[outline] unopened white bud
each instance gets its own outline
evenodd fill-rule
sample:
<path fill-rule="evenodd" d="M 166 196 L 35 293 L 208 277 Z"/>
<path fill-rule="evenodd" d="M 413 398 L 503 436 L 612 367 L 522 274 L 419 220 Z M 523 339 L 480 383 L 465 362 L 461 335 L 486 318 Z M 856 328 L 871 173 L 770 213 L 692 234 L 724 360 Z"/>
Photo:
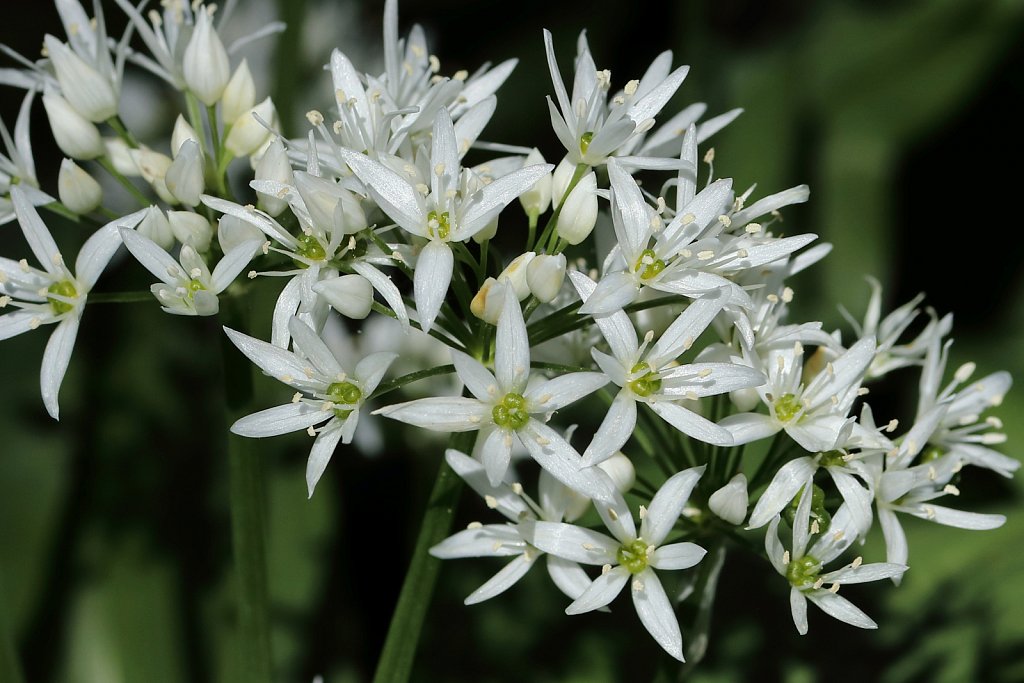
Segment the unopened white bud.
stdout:
<path fill-rule="evenodd" d="M 473 241 L 479 244 L 491 239 L 496 235 L 498 228 L 498 216 L 495 216 L 490 222 L 472 236 Z"/>
<path fill-rule="evenodd" d="M 103 143 L 105 150 L 105 154 L 117 172 L 128 177 L 136 177 L 140 175 L 139 171 L 131 154 L 132 150 L 121 138 L 117 137 L 103 138 Z"/>
<path fill-rule="evenodd" d="M 44 43 L 64 98 L 80 115 L 92 122 L 98 123 L 116 116 L 118 107 L 118 95 L 110 81 L 80 57 L 66 44 L 51 35 L 45 35 Z"/>
<path fill-rule="evenodd" d="M 188 245 L 198 252 L 203 252 L 209 249 L 213 233 L 212 226 L 204 216 L 190 211 L 170 211 L 167 215 L 170 228 L 175 238 L 184 245 Z"/>
<path fill-rule="evenodd" d="M 205 105 L 212 106 L 220 99 L 230 78 L 230 65 L 227 53 L 214 26 L 209 7 L 200 7 L 195 13 L 196 20 L 193 31 L 184 53 L 182 65 L 184 79 L 187 87 Z"/>
<path fill-rule="evenodd" d="M 746 388 L 733 391 L 729 393 L 729 397 L 733 404 L 739 412 L 750 412 L 761 402 L 761 398 L 756 389 L 750 388 Z"/>
<path fill-rule="evenodd" d="M 509 287 L 493 278 L 487 278 L 472 301 L 470 307 L 473 314 L 488 323 L 496 325 L 504 305 L 504 298 Z"/>
<path fill-rule="evenodd" d="M 624 493 L 630 490 L 635 482 L 635 469 L 630 459 L 621 452 L 616 452 L 615 454 L 599 463 L 597 467 L 604 471 L 612 480 L 616 488 L 620 493 Z"/>
<path fill-rule="evenodd" d="M 582 178 L 569 194 L 561 208 L 557 224 L 557 234 L 572 245 L 579 244 L 589 236 L 595 226 L 598 214 L 597 189 L 597 181 L 595 173 L 591 171 Z"/>
<path fill-rule="evenodd" d="M 70 159 L 64 159 L 61 164 L 58 179 L 58 193 L 60 200 L 68 209 L 77 214 L 86 214 L 91 212 L 99 206 L 102 200 L 102 189 L 98 182 Z"/>
<path fill-rule="evenodd" d="M 527 268 L 527 282 L 531 293 L 539 300 L 544 303 L 549 303 L 556 297 L 564 282 L 566 271 L 566 259 L 564 254 L 552 255 L 542 254 L 535 257 L 529 264 Z"/>
<path fill-rule="evenodd" d="M 287 185 L 294 185 L 295 181 L 292 168 L 283 144 L 280 138 L 274 138 L 270 145 L 260 159 L 255 168 L 255 179 L 275 181 Z M 272 216 L 278 216 L 286 209 L 288 205 L 286 200 L 273 195 L 258 192 L 258 206 Z"/>
<path fill-rule="evenodd" d="M 164 182 L 169 192 L 179 201 L 186 206 L 195 207 L 200 203 L 200 198 L 205 186 L 203 160 L 202 153 L 197 142 L 193 140 L 187 140 L 181 147 L 176 158 L 168 168 L 165 174 Z"/>
<path fill-rule="evenodd" d="M 309 213 L 313 224 L 331 231 L 339 231 L 343 234 L 356 234 L 367 227 L 366 217 L 357 198 L 350 192 L 331 180 L 314 176 L 304 172 L 296 172 L 294 176 L 295 186 Z"/>
<path fill-rule="evenodd" d="M 527 274 L 528 266 L 536 256 L 535 252 L 526 252 L 515 258 L 501 273 L 498 277 L 499 281 L 506 281 L 510 283 L 516 296 L 520 302 L 530 295 L 530 289 L 527 280 Z"/>
<path fill-rule="evenodd" d="M 559 206 L 562 202 L 572 177 L 575 173 L 576 165 L 566 157 L 561 160 L 553 171 L 551 189 L 552 200 L 556 206 Z"/>
<path fill-rule="evenodd" d="M 537 216 L 547 211 L 551 203 L 552 191 L 552 173 L 547 173 L 518 198 L 527 216 Z M 538 150 L 534 148 L 525 159 L 524 166 L 544 164 L 545 160 Z"/>
<path fill-rule="evenodd" d="M 224 121 L 228 124 L 232 124 L 241 116 L 255 106 L 255 85 L 246 60 L 244 58 L 231 77 L 224 90 L 221 102 L 221 113 Z"/>
<path fill-rule="evenodd" d="M 151 185 L 161 199 L 169 204 L 173 204 L 178 202 L 177 198 L 168 190 L 165 180 L 166 174 L 172 163 L 171 157 L 146 148 L 131 150 L 131 156 L 143 179 Z"/>
<path fill-rule="evenodd" d="M 322 296 L 336 310 L 344 316 L 355 319 L 365 319 L 371 310 L 373 301 L 373 289 L 369 281 L 357 274 L 349 274 L 324 280 L 314 285 L 313 290 Z"/>
<path fill-rule="evenodd" d="M 176 158 L 181 147 L 185 142 L 191 140 L 199 144 L 199 138 L 193 127 L 187 122 L 183 116 L 179 114 L 176 120 L 172 134 L 170 148 L 172 157 Z"/>
<path fill-rule="evenodd" d="M 268 97 L 239 117 L 233 124 L 224 143 L 225 147 L 236 157 L 247 156 L 259 150 L 269 139 L 271 133 L 257 120 L 256 116 L 270 126 L 276 114 L 272 99 Z"/>
<path fill-rule="evenodd" d="M 708 505 L 712 512 L 725 521 L 731 524 L 738 525 L 742 523 L 746 517 L 748 502 L 747 479 L 742 473 L 736 475 L 724 486 L 712 494 L 708 501 Z"/>
<path fill-rule="evenodd" d="M 165 214 L 157 206 L 150 206 L 144 217 L 137 227 L 137 232 L 147 237 L 165 250 L 169 250 L 174 245 L 174 235 L 172 231 L 168 220 Z"/>
<path fill-rule="evenodd" d="M 224 215 L 219 219 L 217 232 L 218 240 L 222 251 L 226 253 L 243 242 L 262 239 L 265 235 L 254 225 L 234 216 Z"/>
<path fill-rule="evenodd" d="M 105 151 L 103 141 L 96 126 L 70 106 L 64 98 L 52 92 L 43 95 L 43 103 L 55 141 L 65 155 L 75 160 L 89 160 L 102 156 Z"/>

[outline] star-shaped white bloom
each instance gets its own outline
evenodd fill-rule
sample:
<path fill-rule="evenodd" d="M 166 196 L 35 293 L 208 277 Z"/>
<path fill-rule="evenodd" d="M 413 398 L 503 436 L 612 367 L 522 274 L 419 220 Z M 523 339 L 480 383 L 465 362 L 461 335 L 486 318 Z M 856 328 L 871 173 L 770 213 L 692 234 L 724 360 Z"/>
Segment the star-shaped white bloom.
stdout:
<path fill-rule="evenodd" d="M 229 286 L 259 251 L 262 244 L 262 240 L 252 240 L 240 243 L 226 253 L 211 273 L 205 262 L 192 246 L 186 244 L 181 248 L 178 261 L 148 238 L 132 230 L 122 229 L 121 235 L 126 247 L 142 265 L 161 281 L 150 288 L 165 312 L 179 315 L 202 316 L 216 315 L 219 310 L 218 296 Z"/>
<path fill-rule="evenodd" d="M 74 273 L 68 268 L 50 233 L 21 187 L 11 187 L 12 204 L 26 240 L 42 269 L 31 267 L 24 259 L 18 262 L 0 257 L 0 308 L 14 307 L 16 311 L 0 316 L 0 341 L 47 324 L 57 324 L 44 353 L 40 374 L 41 395 L 48 413 L 55 419 L 59 418 L 58 392 L 68 366 L 88 295 L 111 258 L 122 243 L 120 229 L 135 227 L 145 214 L 140 211 L 107 224 L 95 232 L 83 245 L 76 259 Z"/>
<path fill-rule="evenodd" d="M 505 524 L 487 524 L 473 523 L 430 549 L 431 555 L 443 559 L 475 557 L 513 557 L 506 566 L 466 598 L 465 604 L 476 604 L 502 593 L 521 579 L 544 553 L 531 544 L 534 520 L 561 522 L 564 518 L 573 521 L 568 515 L 570 508 L 575 507 L 578 496 L 542 469 L 539 484 L 539 504 L 524 494 L 520 484 L 504 482 L 492 487 L 482 465 L 477 460 L 450 448 L 445 455 L 450 467 L 494 509 L 511 521 Z M 560 590 L 574 600 L 584 593 L 591 581 L 579 564 L 554 555 L 546 555 L 546 564 L 549 575 Z"/>
<path fill-rule="evenodd" d="M 467 240 L 487 226 L 507 204 L 532 187 L 535 182 L 553 169 L 551 164 L 542 164 L 525 167 L 481 186 L 470 171 L 462 169 L 455 129 L 447 110 L 442 110 L 435 119 L 430 160 L 430 186 L 400 175 L 388 167 L 357 152 L 341 149 L 339 153 L 381 209 L 401 227 L 411 234 L 429 240 L 418 255 L 414 273 L 414 295 L 422 328 L 429 331 L 441 307 L 453 274 L 454 256 L 449 243 Z"/>
<path fill-rule="evenodd" d="M 856 527 L 846 507 L 842 505 L 834 516 L 828 529 L 823 530 L 813 545 L 807 549 L 811 536 L 819 531 L 810 522 L 812 482 L 807 479 L 794 519 L 791 550 L 785 549 L 778 536 L 779 516 L 772 520 L 765 538 L 765 549 L 769 560 L 777 572 L 788 580 L 791 586 L 790 603 L 793 620 L 799 633 L 804 636 L 808 631 L 807 612 L 807 599 L 831 616 L 859 628 L 874 629 L 878 625 L 862 611 L 837 593 L 841 585 L 867 582 L 902 576 L 907 568 L 904 564 L 884 563 L 863 564 L 859 556 L 850 564 L 836 570 L 822 574 L 824 566 L 841 555 L 858 536 Z"/>
<path fill-rule="evenodd" d="M 456 371 L 473 397 L 431 397 L 380 408 L 375 413 L 430 430 L 444 432 L 480 431 L 477 450 L 492 485 L 497 487 L 508 469 L 514 440 L 519 439 L 538 463 L 560 482 L 592 498 L 605 495 L 603 484 L 594 473 L 581 469 L 583 464 L 579 455 L 558 432 L 545 424 L 553 412 L 591 393 L 609 381 L 602 373 L 586 372 L 571 373 L 527 386 L 530 378 L 530 346 L 520 306 L 514 295 L 505 295 L 497 326 L 493 374 L 476 360 L 453 349 L 452 356 Z"/>
<path fill-rule="evenodd" d="M 29 127 L 32 103 L 36 94 L 34 90 L 30 90 L 24 99 L 15 123 L 13 139 L 5 124 L 0 119 L 0 137 L 7 153 L 0 153 L 0 227 L 16 218 L 12 203 L 9 197 L 12 186 L 17 184 L 32 205 L 39 206 L 55 201 L 52 197 L 39 190 L 29 132 Z"/>
<path fill-rule="evenodd" d="M 621 388 L 584 455 L 584 461 L 589 465 L 607 458 L 624 445 L 636 427 L 636 403 L 643 403 L 676 429 L 693 438 L 717 445 L 732 446 L 732 436 L 728 431 L 680 404 L 683 399 L 691 400 L 763 384 L 765 380 L 763 373 L 741 365 L 717 362 L 702 362 L 680 365 L 675 360 L 693 345 L 727 303 L 725 291 L 716 291 L 693 301 L 650 348 L 651 335 L 640 345 L 632 322 L 622 310 L 594 319 L 610 347 L 612 357 L 592 348 L 592 356 L 604 373 Z M 585 303 L 595 290 L 595 283 L 582 273 L 572 271 L 570 278 Z"/>
<path fill-rule="evenodd" d="M 316 437 L 307 463 L 306 474 L 308 493 L 310 498 L 339 441 L 346 444 L 351 442 L 358 423 L 361 407 L 376 388 L 397 354 L 384 352 L 371 354 L 360 361 L 351 374 L 347 373 L 324 343 L 308 325 L 293 316 L 290 327 L 294 353 L 228 328 L 224 329 L 233 343 L 266 374 L 298 390 L 290 403 L 261 411 L 242 418 L 232 425 L 231 431 L 242 436 L 258 438 L 274 436 L 304 429 Z"/>
<path fill-rule="evenodd" d="M 542 521 L 535 524 L 532 544 L 546 552 L 578 563 L 602 566 L 602 574 L 566 610 L 566 614 L 579 614 L 606 606 L 618 595 L 626 584 L 630 584 L 634 606 L 644 626 L 664 650 L 677 659 L 683 662 L 682 637 L 674 611 L 655 570 L 679 570 L 693 567 L 705 556 L 705 549 L 691 542 L 665 543 L 705 467 L 683 470 L 667 480 L 654 497 L 646 510 L 641 508 L 641 526 L 638 534 L 631 513 L 621 495 L 616 492 L 611 503 L 595 502 L 595 506 L 613 537 L 575 525 Z"/>

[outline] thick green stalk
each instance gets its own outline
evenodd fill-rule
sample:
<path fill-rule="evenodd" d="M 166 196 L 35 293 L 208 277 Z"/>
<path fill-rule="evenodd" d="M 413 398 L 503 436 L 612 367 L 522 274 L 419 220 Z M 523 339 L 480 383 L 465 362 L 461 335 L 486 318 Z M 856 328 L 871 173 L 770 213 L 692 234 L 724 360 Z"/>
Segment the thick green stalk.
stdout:
<path fill-rule="evenodd" d="M 4 586 L 0 580 L 0 681 L 12 683 L 24 683 L 25 679 L 18 659 L 15 645 L 11 613 L 6 606 L 3 592 Z"/>
<path fill-rule="evenodd" d="M 462 482 L 443 458 L 426 508 L 411 560 L 372 683 L 404 683 L 410 679 L 421 630 L 430 604 L 441 561 L 428 554 L 429 548 L 443 540 L 450 532 L 452 520 L 462 487 Z M 470 432 L 452 435 L 449 446 L 465 451 L 469 449 L 476 434 Z"/>
<path fill-rule="evenodd" d="M 250 439 L 228 433 L 227 439 L 232 527 L 232 541 L 235 565 L 238 614 L 238 680 L 247 683 L 272 683 L 272 674 L 265 538 L 266 532 L 265 505 L 266 501 L 264 464 L 253 451 Z M 221 335 L 225 390 L 225 429 L 248 410 L 253 392 L 251 366 L 225 336 Z M 242 302 L 230 301 L 223 308 L 223 322 L 230 327 L 243 331 L 247 329 L 247 316 Z"/>

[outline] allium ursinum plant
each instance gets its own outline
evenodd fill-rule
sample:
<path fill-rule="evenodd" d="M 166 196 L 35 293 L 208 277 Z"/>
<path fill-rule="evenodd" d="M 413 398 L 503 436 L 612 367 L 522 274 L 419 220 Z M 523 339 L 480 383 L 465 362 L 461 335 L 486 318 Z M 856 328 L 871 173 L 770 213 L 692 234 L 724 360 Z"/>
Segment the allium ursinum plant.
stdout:
<path fill-rule="evenodd" d="M 385 2 L 384 73 L 365 73 L 338 49 L 329 58 L 334 104 L 328 112 L 309 111 L 310 131 L 281 131 L 273 103 L 220 37 L 231 7 L 169 1 L 147 14 L 120 0 L 129 25 L 120 41 L 108 38 L 102 13 L 90 18 L 76 0 L 57 0 L 67 40 L 47 35 L 43 57 L 0 72 L 0 82 L 28 91 L 12 135 L 0 125 L 0 222 L 17 219 L 34 260 L 0 258 L 0 339 L 54 324 L 41 369 L 42 402 L 58 418 L 58 392 L 87 303 L 138 300 L 137 294 L 103 292 L 101 275 L 121 245 L 158 281 L 141 297 L 179 316 L 222 316 L 234 433 L 230 443 L 236 557 L 241 588 L 240 637 L 249 681 L 271 680 L 265 581 L 258 461 L 246 456 L 246 440 L 305 430 L 312 438 L 305 482 L 310 496 L 336 451 L 345 451 L 365 421 L 387 419 L 452 436 L 378 671 L 379 681 L 405 681 L 430 597 L 429 558 L 502 557 L 507 565 L 466 599 L 467 605 L 496 597 L 512 587 L 542 555 L 569 615 L 605 608 L 627 587 L 641 623 L 668 655 L 700 657 L 725 551 L 755 553 L 790 583 L 790 607 L 798 632 L 807 633 L 806 600 L 853 627 L 874 628 L 877 624 L 838 593 L 844 584 L 902 577 L 911 562 L 900 514 L 967 529 L 994 529 L 1004 517 L 949 508 L 963 466 L 987 468 L 1009 478 L 1020 464 L 990 447 L 1003 441 L 998 418 L 987 414 L 1011 387 L 1003 371 L 969 383 L 975 367 L 967 363 L 946 378 L 951 318 L 919 309 L 920 297 L 884 316 L 877 282 L 862 322 L 847 314 L 853 334 L 789 318 L 793 277 L 829 253 L 814 235 L 776 232 L 779 212 L 810 197 L 805 185 L 758 197 L 700 170 L 703 143 L 737 116 L 738 110 L 702 121 L 703 103 L 662 116 L 688 72 L 663 52 L 640 78 L 615 86 L 580 35 L 568 90 L 550 32 L 543 37 L 555 97 L 547 102 L 561 163 L 547 164 L 538 149 L 480 141 L 516 61 L 445 76 L 418 27 L 400 39 L 396 0 Z M 134 65 L 157 75 L 178 93 L 179 116 L 166 139 L 141 140 L 119 119 L 125 69 Z M 325 340 L 328 326 L 369 327 L 380 317 L 392 318 L 415 349 L 401 355 L 360 345 L 361 358 L 342 364 Z M 55 142 L 65 154 L 55 199 L 37 186 L 27 115 L 40 92 Z M 891 374 L 918 385 L 920 399 L 912 422 L 876 425 L 868 390 Z M 238 304 L 263 277 L 283 278 L 269 329 L 251 329 Z M 68 217 L 92 231 L 71 269 L 38 211 Z M 492 514 L 449 537 L 457 475 L 482 497 Z M 260 406 L 233 390 L 251 371 L 243 356 L 285 386 L 276 405 Z M 886 561 L 824 569 L 869 535 L 876 519 L 887 544 Z M 455 376 L 463 391 L 422 396 L 423 379 Z M 679 604 L 697 586 L 695 619 L 679 624 Z M 123 190 L 108 197 L 92 175 L 103 172 Z M 563 411 L 576 408 L 595 419 L 573 428 Z M 532 499 L 521 482 L 535 477 L 539 494 Z M 250 39 L 280 30 L 274 23 Z"/>

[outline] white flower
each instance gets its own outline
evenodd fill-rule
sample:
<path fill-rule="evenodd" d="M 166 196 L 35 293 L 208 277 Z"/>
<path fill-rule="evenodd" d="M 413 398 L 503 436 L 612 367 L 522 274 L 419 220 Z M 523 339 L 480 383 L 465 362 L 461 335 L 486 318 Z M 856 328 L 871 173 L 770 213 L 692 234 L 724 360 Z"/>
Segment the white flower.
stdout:
<path fill-rule="evenodd" d="M 64 98 L 55 92 L 49 91 L 43 95 L 43 103 L 55 142 L 64 154 L 74 159 L 87 160 L 105 155 L 105 147 L 97 127 L 71 107 Z"/>
<path fill-rule="evenodd" d="M 164 174 L 164 183 L 169 193 L 177 200 L 188 207 L 196 207 L 200 202 L 200 198 L 205 187 L 203 154 L 198 143 L 194 140 L 185 140 L 178 150 L 174 159 Z"/>
<path fill-rule="evenodd" d="M 297 392 L 290 403 L 261 411 L 242 418 L 232 425 L 231 431 L 242 436 L 260 438 L 302 430 L 316 436 L 307 464 L 306 475 L 308 495 L 311 496 L 339 441 L 345 444 L 351 443 L 358 423 L 361 407 L 377 387 L 397 354 L 384 352 L 371 354 L 359 361 L 351 375 L 345 371 L 324 343 L 311 328 L 297 318 L 291 318 L 290 331 L 295 348 L 291 352 L 228 328 L 224 329 L 233 343 L 266 374 L 294 388 Z M 324 423 L 318 430 L 313 426 Z"/>
<path fill-rule="evenodd" d="M 91 212 L 99 206 L 102 200 L 102 189 L 98 182 L 79 166 L 69 159 L 64 159 L 61 164 L 58 179 L 58 195 L 62 203 L 71 211 L 78 214 L 86 214 Z"/>
<path fill-rule="evenodd" d="M 643 403 L 673 427 L 693 438 L 717 445 L 732 445 L 732 437 L 727 430 L 679 404 L 680 399 L 692 400 L 765 383 L 763 374 L 750 368 L 730 363 L 697 363 L 678 365 L 675 360 L 693 344 L 727 303 L 725 293 L 720 291 L 693 301 L 648 351 L 653 336 L 649 334 L 640 346 L 632 321 L 622 310 L 594 320 L 612 350 L 612 357 L 592 348 L 592 356 L 600 368 L 620 389 L 584 456 L 587 465 L 599 462 L 621 448 L 632 434 L 636 423 L 637 403 Z M 574 272 L 569 276 L 584 302 L 593 294 L 596 285 L 585 274 Z"/>
<path fill-rule="evenodd" d="M 447 111 L 441 111 L 435 120 L 430 160 L 430 187 L 396 173 L 388 167 L 357 152 L 341 148 L 340 154 L 380 208 L 401 227 L 410 234 L 430 240 L 419 254 L 414 273 L 414 294 L 420 321 L 425 332 L 430 330 L 448 290 L 454 267 L 454 257 L 449 243 L 468 240 L 495 218 L 500 211 L 553 168 L 548 164 L 521 168 L 479 188 L 470 171 L 462 170 L 454 125 Z"/>
<path fill-rule="evenodd" d="M 616 492 L 611 503 L 595 502 L 595 506 L 613 537 L 585 528 L 563 523 L 537 522 L 534 527 L 533 544 L 544 551 L 574 562 L 602 566 L 602 574 L 566 610 L 566 614 L 579 614 L 606 606 L 618 595 L 626 584 L 630 584 L 634 606 L 644 626 L 664 650 L 677 659 L 683 662 L 682 637 L 674 611 L 655 570 L 679 570 L 693 567 L 705 556 L 705 549 L 691 542 L 664 544 L 704 469 L 699 467 L 682 471 L 667 480 L 654 497 L 646 511 L 641 510 L 641 526 L 638 534 L 630 511 L 621 495 Z"/>
<path fill-rule="evenodd" d="M 491 484 L 483 467 L 479 462 L 455 450 L 448 449 L 445 458 L 451 468 L 494 509 L 509 519 L 511 523 L 482 525 L 474 522 L 465 530 L 456 533 L 430 549 L 430 554 L 441 559 L 490 556 L 513 558 L 505 567 L 466 598 L 465 605 L 475 604 L 499 595 L 520 580 L 544 553 L 532 545 L 533 521 L 561 522 L 564 518 L 573 521 L 570 510 L 575 507 L 577 495 L 541 469 L 539 485 L 539 504 L 523 493 L 521 485 L 505 483 Z M 591 581 L 579 564 L 554 555 L 546 555 L 546 563 L 549 575 L 560 590 L 574 600 L 584 593 Z"/>
<path fill-rule="evenodd" d="M 0 257 L 0 308 L 12 307 L 17 309 L 0 317 L 0 341 L 47 324 L 57 324 L 45 349 L 40 374 L 41 395 L 48 413 L 55 419 L 59 419 L 58 393 L 70 359 L 88 294 L 113 255 L 121 244 L 120 228 L 131 228 L 141 220 L 143 212 L 138 212 L 107 224 L 95 232 L 83 245 L 76 259 L 74 273 L 69 269 L 44 223 L 19 186 L 11 187 L 11 200 L 26 240 L 42 269 L 31 267 L 24 259 L 19 262 Z"/>
<path fill-rule="evenodd" d="M 106 46 L 98 46 L 97 54 L 110 70 L 107 74 L 103 74 L 85 60 L 74 50 L 51 35 L 46 35 L 44 41 L 46 51 L 53 67 L 63 96 L 78 113 L 94 123 L 102 122 L 117 115 L 119 94 L 120 76 L 113 69 Z"/>
<path fill-rule="evenodd" d="M 606 494 L 594 472 L 581 471 L 582 461 L 574 449 L 554 430 L 545 424 L 551 413 L 595 391 L 608 382 L 601 373 L 586 372 L 572 373 L 534 384 L 529 389 L 530 347 L 521 309 L 514 296 L 506 294 L 497 327 L 493 374 L 476 360 L 465 354 L 451 350 L 456 371 L 473 397 L 432 397 L 385 407 L 374 413 L 434 431 L 449 432 L 479 431 L 478 452 L 492 485 L 499 485 L 508 469 L 514 439 L 520 440 L 536 461 L 559 481 L 577 491 L 593 497 Z"/>
<path fill-rule="evenodd" d="M 0 227 L 16 218 L 9 196 L 11 187 L 15 184 L 19 185 L 28 200 L 35 206 L 43 205 L 52 202 L 53 198 L 38 189 L 34 160 L 29 131 L 31 108 L 35 95 L 31 89 L 23 100 L 15 125 L 13 139 L 4 122 L 0 119 L 0 139 L 3 143 L 7 154 L 0 153 Z"/>
<path fill-rule="evenodd" d="M 213 106 L 220 99 L 231 76 L 228 55 L 213 24 L 212 15 L 213 6 L 204 5 L 196 8 L 194 22 L 190 38 L 182 57 L 182 73 L 186 86 L 204 105 Z"/>
<path fill-rule="evenodd" d="M 859 556 L 850 564 L 836 570 L 822 574 L 823 566 L 840 556 L 858 536 L 845 507 L 841 507 L 833 518 L 830 527 L 822 533 L 808 551 L 807 547 L 812 533 L 810 518 L 812 487 L 808 478 L 794 518 L 791 550 L 785 550 L 778 536 L 779 516 L 772 520 L 765 539 L 766 554 L 776 571 L 788 580 L 791 586 L 790 603 L 793 620 L 799 633 L 805 635 L 808 629 L 806 600 L 811 601 L 830 616 L 859 628 L 874 629 L 878 625 L 861 610 L 837 593 L 840 587 L 845 584 L 861 583 L 902 576 L 907 568 L 904 564 L 884 563 L 863 564 Z"/>
<path fill-rule="evenodd" d="M 748 495 L 747 480 L 744 474 L 740 473 L 731 478 L 728 483 L 710 495 L 708 502 L 708 507 L 716 515 L 730 524 L 739 525 L 745 520 L 748 504 Z"/>
<path fill-rule="evenodd" d="M 162 281 L 151 286 L 151 290 L 165 312 L 179 315 L 208 316 L 217 314 L 219 307 L 218 295 L 230 285 L 261 247 L 262 241 L 251 241 L 240 244 L 224 255 L 211 274 L 206 264 L 193 247 L 187 244 L 181 248 L 178 262 L 152 240 L 134 231 L 122 230 L 122 237 L 127 248 L 143 266 Z"/>
<path fill-rule="evenodd" d="M 244 157 L 254 154 L 270 139 L 271 131 L 265 126 L 274 126 L 277 118 L 276 109 L 269 95 L 237 119 L 231 127 L 224 141 L 224 146 L 234 157 Z"/>
<path fill-rule="evenodd" d="M 224 121 L 230 125 L 243 115 L 256 104 L 255 97 L 255 84 L 246 59 L 243 59 L 226 85 L 221 99 L 221 110 Z"/>

